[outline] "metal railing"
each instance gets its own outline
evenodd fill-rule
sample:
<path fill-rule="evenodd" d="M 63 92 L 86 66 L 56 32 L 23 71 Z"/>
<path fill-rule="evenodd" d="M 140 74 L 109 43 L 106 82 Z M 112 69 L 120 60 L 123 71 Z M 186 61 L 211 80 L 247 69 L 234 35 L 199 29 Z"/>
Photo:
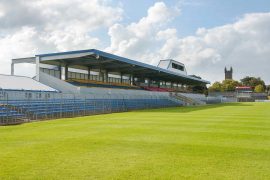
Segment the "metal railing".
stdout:
<path fill-rule="evenodd" d="M 17 91 L 4 91 L 2 90 L 0 94 L 0 125 L 15 124 L 37 120 L 54 119 L 69 117 L 85 116 L 88 115 L 110 113 L 127 111 L 139 109 L 169 107 L 178 106 L 182 103 L 171 100 L 169 96 L 147 95 L 126 95 L 94 94 L 85 95 L 73 94 L 39 92 Z"/>

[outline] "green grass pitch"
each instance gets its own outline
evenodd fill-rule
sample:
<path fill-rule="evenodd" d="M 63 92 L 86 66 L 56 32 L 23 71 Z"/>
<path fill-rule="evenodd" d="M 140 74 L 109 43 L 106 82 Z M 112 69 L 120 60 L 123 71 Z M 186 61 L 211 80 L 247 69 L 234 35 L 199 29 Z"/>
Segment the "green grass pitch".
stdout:
<path fill-rule="evenodd" d="M 83 117 L 30 123 L 14 126 L 0 127 L 0 179 L 135 179 L 257 179 L 270 179 L 270 103 L 236 103 L 232 104 L 211 105 L 203 107 L 184 107 L 148 110 Z"/>

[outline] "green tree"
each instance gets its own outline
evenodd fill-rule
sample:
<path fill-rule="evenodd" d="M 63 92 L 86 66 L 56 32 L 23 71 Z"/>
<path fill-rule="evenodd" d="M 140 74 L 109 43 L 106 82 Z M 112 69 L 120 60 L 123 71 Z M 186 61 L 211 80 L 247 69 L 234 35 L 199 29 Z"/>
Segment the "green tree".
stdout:
<path fill-rule="evenodd" d="M 233 80 L 225 80 L 223 81 L 221 82 L 223 83 L 217 82 L 213 83 L 213 85 L 209 87 L 209 92 L 218 92 L 231 91 L 235 91 L 235 89 L 236 87 L 241 85 L 241 83 L 237 81 Z"/>
<path fill-rule="evenodd" d="M 254 91 L 258 93 L 266 92 L 265 91 L 265 89 L 263 85 L 260 84 L 256 86 L 255 87 Z"/>
<path fill-rule="evenodd" d="M 236 87 L 241 85 L 242 84 L 237 81 L 233 80 L 224 80 L 222 83 L 222 91 L 235 91 L 235 89 Z"/>
<path fill-rule="evenodd" d="M 240 80 L 244 86 L 249 86 L 254 88 L 255 87 L 258 85 L 263 85 L 265 89 L 265 82 L 259 78 L 254 77 L 250 77 L 248 76 Z"/>
<path fill-rule="evenodd" d="M 220 82 L 216 82 L 212 84 L 213 85 L 209 87 L 209 91 L 212 92 L 220 92 L 222 89 L 222 84 Z"/>

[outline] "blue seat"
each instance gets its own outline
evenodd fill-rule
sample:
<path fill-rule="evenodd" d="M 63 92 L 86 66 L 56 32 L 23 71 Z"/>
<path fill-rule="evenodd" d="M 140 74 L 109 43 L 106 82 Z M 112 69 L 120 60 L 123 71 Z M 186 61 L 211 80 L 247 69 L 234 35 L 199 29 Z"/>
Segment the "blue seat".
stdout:
<path fill-rule="evenodd" d="M 110 112 L 138 109 L 152 108 L 165 107 L 177 106 L 180 104 L 175 102 L 168 99 L 56 99 L 52 100 L 34 100 L 30 101 L 22 100 L 16 100 L 8 101 L 9 105 L 16 107 L 11 110 L 4 106 L 0 106 L 0 118 L 7 117 L 22 117 L 28 115 L 35 117 L 45 117 L 49 115 L 60 114 L 62 115 L 67 114 L 82 114 L 85 112 L 91 113 L 91 112 L 95 113 Z M 20 112 L 18 112 L 14 109 L 20 109 Z"/>

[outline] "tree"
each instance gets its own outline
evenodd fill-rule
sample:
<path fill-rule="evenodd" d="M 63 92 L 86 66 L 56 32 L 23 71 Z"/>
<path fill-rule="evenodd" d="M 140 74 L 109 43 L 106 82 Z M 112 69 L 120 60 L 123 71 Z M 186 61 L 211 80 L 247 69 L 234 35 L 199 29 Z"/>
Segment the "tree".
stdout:
<path fill-rule="evenodd" d="M 208 88 L 209 92 L 218 92 L 235 91 L 236 87 L 239 86 L 249 86 L 253 88 L 253 90 L 256 86 L 260 85 L 262 86 L 257 87 L 257 90 L 261 92 L 264 92 L 266 88 L 265 83 L 264 81 L 259 78 L 254 77 L 250 77 L 248 76 L 240 80 L 242 81 L 240 82 L 233 80 L 228 79 L 221 82 L 217 82 L 213 83 L 213 85 Z M 270 87 L 267 88 L 270 90 Z"/>
<path fill-rule="evenodd" d="M 260 84 L 256 86 L 255 87 L 254 91 L 258 93 L 266 92 L 265 91 L 265 89 L 263 85 Z"/>
<path fill-rule="evenodd" d="M 229 80 L 224 80 L 222 83 L 222 91 L 235 91 L 235 89 L 236 87 L 241 85 L 241 83 L 238 83 L 240 82 L 233 80 L 231 80 L 227 79 Z"/>
<path fill-rule="evenodd" d="M 242 84 L 237 81 L 233 80 L 225 80 L 223 81 L 221 82 L 223 83 L 217 82 L 216 82 L 211 86 L 209 87 L 209 91 L 212 92 L 218 92 L 231 91 L 235 91 L 235 89 L 236 87 L 241 85 Z"/>
<path fill-rule="evenodd" d="M 265 82 L 259 78 L 254 77 L 250 77 L 248 76 L 240 80 L 244 86 L 249 86 L 254 88 L 258 85 L 263 85 L 265 89 Z"/>
<path fill-rule="evenodd" d="M 222 89 L 222 84 L 220 82 L 217 82 L 213 83 L 213 85 L 209 87 L 209 91 L 212 92 L 220 92 Z"/>

